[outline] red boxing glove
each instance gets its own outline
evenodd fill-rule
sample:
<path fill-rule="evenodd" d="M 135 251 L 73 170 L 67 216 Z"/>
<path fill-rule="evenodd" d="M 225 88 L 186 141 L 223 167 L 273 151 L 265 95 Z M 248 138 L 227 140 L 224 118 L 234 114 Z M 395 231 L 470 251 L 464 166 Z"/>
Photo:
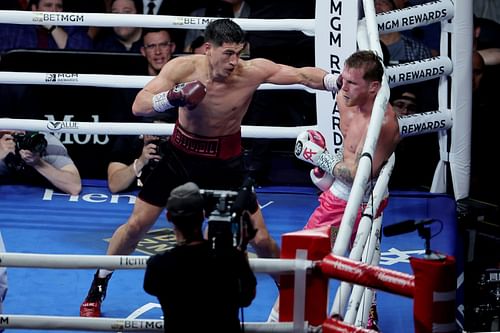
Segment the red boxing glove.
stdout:
<path fill-rule="evenodd" d="M 206 88 L 199 80 L 189 82 L 176 84 L 171 90 L 157 94 L 153 98 L 153 109 L 157 112 L 163 112 L 168 109 L 175 107 L 182 107 L 186 106 L 190 110 L 194 108 L 199 104 L 206 94 Z"/>

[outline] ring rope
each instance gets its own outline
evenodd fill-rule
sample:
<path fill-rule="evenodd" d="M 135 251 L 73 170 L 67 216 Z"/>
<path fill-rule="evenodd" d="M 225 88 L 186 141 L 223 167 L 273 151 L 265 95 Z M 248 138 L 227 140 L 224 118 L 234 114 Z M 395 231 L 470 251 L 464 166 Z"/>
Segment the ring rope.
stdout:
<path fill-rule="evenodd" d="M 383 13 L 376 14 L 376 21 L 378 28 L 380 34 L 407 30 L 451 19 L 454 17 L 455 12 L 454 3 L 450 0 L 438 0 L 422 4 L 410 6 L 402 9 L 398 9 Z M 359 21 L 365 21 L 363 19 Z"/>
<path fill-rule="evenodd" d="M 22 11 L 0 10 L 0 23 L 21 24 L 31 25 L 36 24 L 42 25 L 47 24 L 62 26 L 94 26 L 103 27 L 130 26 L 148 28 L 203 29 L 211 21 L 221 19 L 218 17 L 205 17 L 183 16 L 133 14 L 99 13 L 46 12 L 34 11 Z M 313 35 L 315 28 L 315 19 L 258 19 L 236 18 L 232 19 L 241 26 L 244 30 L 251 31 L 267 31 L 271 30 L 286 31 L 302 31 L 308 35 Z"/>
<path fill-rule="evenodd" d="M 20 253 L 6 252 L 0 254 L 0 267 L 18 267 L 69 269 L 92 269 L 96 268 L 119 269 L 145 269 L 149 256 L 131 256 L 109 255 L 72 255 L 50 254 Z M 307 270 L 313 268 L 313 262 L 309 260 L 281 259 L 261 258 L 249 258 L 251 268 L 256 272 L 261 273 L 292 273 L 296 270 Z"/>
<path fill-rule="evenodd" d="M 92 318 L 69 316 L 53 316 L 31 315 L 12 315 L 6 314 L 0 316 L 0 328 L 13 329 L 27 329 L 40 330 L 45 329 L 58 330 L 103 331 L 142 332 L 163 332 L 163 320 L 143 319 L 109 318 Z M 292 322 L 267 323 L 253 322 L 245 322 L 245 332 L 279 332 L 288 333 L 292 332 L 294 326 Z M 305 333 L 309 332 L 307 322 L 300 331 Z"/>
<path fill-rule="evenodd" d="M 91 74 L 69 73 L 49 73 L 0 71 L 0 83 L 11 84 L 61 85 L 64 86 L 88 86 L 114 88 L 143 88 L 152 78 L 151 76 L 129 75 Z M 425 81 L 452 74 L 452 61 L 448 57 L 438 56 L 433 58 L 425 59 L 408 63 L 389 66 L 386 69 L 390 87 Z M 283 85 L 266 83 L 259 86 L 257 90 L 304 90 L 310 93 L 314 93 L 317 91 L 299 84 Z"/>
<path fill-rule="evenodd" d="M 168 135 L 172 134 L 174 124 L 147 123 L 143 123 L 93 122 L 59 121 L 26 119 L 0 118 L 2 129 L 9 130 L 30 130 L 43 132 L 85 134 L 94 134 L 131 135 L 140 135 L 144 134 L 161 135 Z M 268 126 L 259 126 L 241 125 L 242 137 L 249 138 L 258 138 L 281 139 L 285 138 L 292 139 L 296 139 L 297 135 L 303 131 L 317 128 L 313 126 L 278 127 Z"/>

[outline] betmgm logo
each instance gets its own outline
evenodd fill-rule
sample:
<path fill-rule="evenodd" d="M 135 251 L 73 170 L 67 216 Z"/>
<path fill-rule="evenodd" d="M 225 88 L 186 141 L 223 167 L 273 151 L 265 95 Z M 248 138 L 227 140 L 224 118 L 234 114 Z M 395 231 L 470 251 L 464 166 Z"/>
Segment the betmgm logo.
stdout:
<path fill-rule="evenodd" d="M 45 82 L 54 82 L 52 83 L 59 82 L 77 82 L 78 80 L 78 74 L 76 73 L 47 73 L 45 78 Z"/>

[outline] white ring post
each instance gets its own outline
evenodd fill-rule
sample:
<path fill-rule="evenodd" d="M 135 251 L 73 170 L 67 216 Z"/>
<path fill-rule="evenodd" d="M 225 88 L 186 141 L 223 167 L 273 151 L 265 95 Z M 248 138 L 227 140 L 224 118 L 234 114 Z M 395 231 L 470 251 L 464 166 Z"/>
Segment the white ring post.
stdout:
<path fill-rule="evenodd" d="M 316 66 L 324 69 L 331 73 L 340 74 L 345 61 L 349 55 L 356 51 L 356 33 L 358 22 L 358 6 L 357 1 L 349 0 L 340 0 L 336 1 L 316 1 L 315 57 Z M 336 152 L 335 148 L 342 146 L 342 135 L 340 134 L 339 119 L 339 113 L 332 93 L 324 91 L 316 91 L 316 112 L 318 129 L 325 137 L 329 151 Z"/>
<path fill-rule="evenodd" d="M 451 44 L 451 53 L 450 57 L 453 61 L 454 68 L 452 76 L 450 97 L 451 101 L 451 109 L 453 116 L 453 126 L 451 132 L 451 146 L 448 153 L 446 134 L 442 133 L 440 143 L 441 159 L 435 173 L 431 192 L 446 193 L 446 172 L 447 168 L 445 163 L 448 159 L 451 170 L 453 189 L 456 201 L 468 197 L 469 193 L 471 141 L 472 95 L 472 41 L 473 37 L 472 26 L 472 1 L 455 1 L 455 15 L 452 21 Z M 446 28 L 447 24 L 441 26 Z"/>

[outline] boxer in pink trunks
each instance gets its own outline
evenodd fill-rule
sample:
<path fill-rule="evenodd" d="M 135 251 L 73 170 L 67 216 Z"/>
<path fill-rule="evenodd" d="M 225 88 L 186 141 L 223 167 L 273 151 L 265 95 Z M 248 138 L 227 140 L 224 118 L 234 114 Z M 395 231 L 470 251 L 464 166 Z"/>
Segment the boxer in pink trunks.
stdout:
<path fill-rule="evenodd" d="M 328 225 L 339 226 L 347 203 L 364 145 L 376 95 L 380 89 L 384 70 L 382 62 L 373 51 L 358 51 L 350 56 L 346 61 L 341 75 L 342 81 L 342 86 L 336 96 L 336 100 L 340 116 L 340 127 L 343 138 L 343 147 L 334 154 L 327 151 L 325 139 L 320 132 L 311 130 L 299 134 L 296 142 L 295 153 L 298 158 L 316 166 L 311 172 L 312 181 L 323 191 L 319 199 L 320 204 L 311 215 L 305 227 L 307 229 Z M 377 144 L 372 161 L 372 176 L 377 177 L 383 165 L 394 151 L 400 139 L 398 122 L 397 117 L 390 104 L 388 104 L 383 120 Z M 353 232 L 355 234 L 361 215 L 363 207 L 360 208 Z M 365 205 L 372 189 L 368 186 L 363 201 Z M 379 214 L 388 202 L 384 202 L 379 209 Z"/>
<path fill-rule="evenodd" d="M 336 97 L 336 101 L 340 116 L 340 129 L 343 136 L 343 147 L 334 154 L 327 151 L 325 139 L 320 132 L 309 130 L 298 135 L 296 143 L 295 153 L 298 158 L 316 166 L 311 172 L 312 181 L 323 191 L 319 198 L 319 206 L 314 210 L 304 229 L 316 228 L 325 225 L 340 226 L 362 153 L 369 125 L 376 96 L 381 87 L 384 69 L 381 59 L 373 51 L 358 51 L 350 56 L 345 62 L 341 76 L 342 80 L 342 85 Z M 381 168 L 395 150 L 400 140 L 398 118 L 389 103 L 385 112 L 376 147 L 372 159 L 372 178 L 378 177 Z M 351 239 L 354 240 L 362 213 L 368 201 L 372 188 L 368 183 L 362 204 L 358 211 Z M 367 328 L 378 331 L 376 309 L 374 301 L 369 315 Z M 376 214 L 378 217 L 387 204 L 387 196 L 382 202 Z M 376 178 L 370 183 L 375 184 Z"/>

